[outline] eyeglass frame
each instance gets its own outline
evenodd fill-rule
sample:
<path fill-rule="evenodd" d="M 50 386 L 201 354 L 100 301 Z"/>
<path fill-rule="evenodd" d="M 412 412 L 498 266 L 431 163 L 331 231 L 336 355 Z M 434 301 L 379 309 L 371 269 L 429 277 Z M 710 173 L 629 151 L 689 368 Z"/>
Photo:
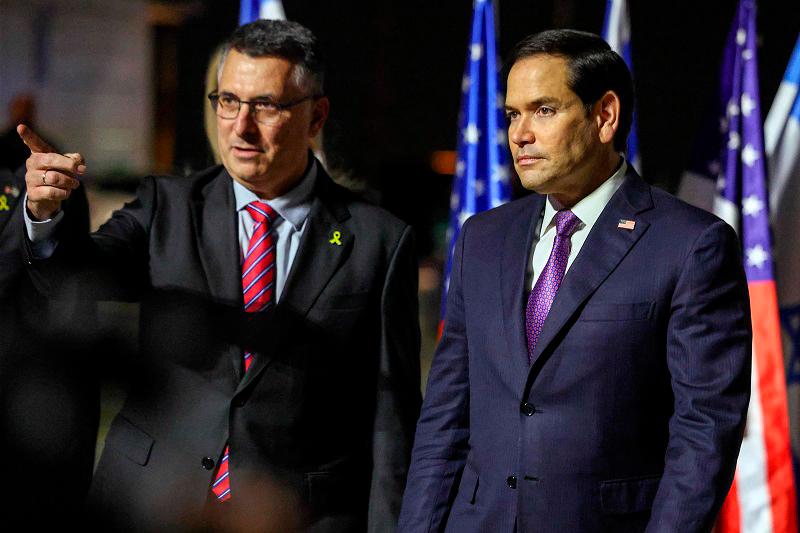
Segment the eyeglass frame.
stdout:
<path fill-rule="evenodd" d="M 277 109 L 276 120 L 280 118 L 280 113 L 305 101 L 314 99 L 314 100 L 322 98 L 324 94 L 310 94 L 298 99 L 283 103 L 275 102 L 267 99 L 251 100 L 243 100 L 233 93 L 221 93 L 234 98 L 238 103 L 238 107 L 234 116 L 228 117 L 221 116 L 217 110 L 219 106 L 219 99 L 221 95 L 218 91 L 212 91 L 207 97 L 216 115 L 224 120 L 233 120 L 237 118 L 241 110 L 242 103 L 250 105 L 249 112 L 254 121 L 260 124 L 271 125 L 276 122 L 265 122 L 257 119 L 255 104 L 258 104 L 271 106 Z"/>

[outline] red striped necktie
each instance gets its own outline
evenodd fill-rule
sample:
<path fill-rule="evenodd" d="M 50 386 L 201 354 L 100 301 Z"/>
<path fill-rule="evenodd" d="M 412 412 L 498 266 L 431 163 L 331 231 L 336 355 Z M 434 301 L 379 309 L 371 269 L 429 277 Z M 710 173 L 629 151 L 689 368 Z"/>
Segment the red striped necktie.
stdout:
<path fill-rule="evenodd" d="M 245 312 L 252 313 L 266 310 L 273 304 L 275 291 L 275 243 L 271 225 L 278 215 L 267 203 L 255 201 L 245 207 L 255 223 L 242 266 L 242 284 L 244 308 Z M 230 447 L 226 445 L 212 487 L 212 491 L 220 502 L 228 500 L 231 496 L 229 466 L 229 457 Z M 250 368 L 254 355 L 245 348 L 243 359 L 245 372 Z"/>

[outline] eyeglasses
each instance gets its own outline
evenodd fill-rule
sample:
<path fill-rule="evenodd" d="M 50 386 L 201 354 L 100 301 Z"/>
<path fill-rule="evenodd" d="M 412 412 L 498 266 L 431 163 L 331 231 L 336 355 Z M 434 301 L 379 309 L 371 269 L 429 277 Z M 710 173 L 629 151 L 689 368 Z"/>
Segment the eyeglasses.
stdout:
<path fill-rule="evenodd" d="M 280 119 L 283 111 L 308 100 L 322 97 L 318 95 L 308 95 L 299 99 L 283 103 L 274 102 L 266 99 L 246 101 L 240 99 L 233 94 L 212 92 L 207 96 L 218 117 L 225 119 L 233 119 L 237 118 L 242 104 L 247 104 L 250 106 L 249 111 L 256 122 L 267 125 L 275 125 Z"/>

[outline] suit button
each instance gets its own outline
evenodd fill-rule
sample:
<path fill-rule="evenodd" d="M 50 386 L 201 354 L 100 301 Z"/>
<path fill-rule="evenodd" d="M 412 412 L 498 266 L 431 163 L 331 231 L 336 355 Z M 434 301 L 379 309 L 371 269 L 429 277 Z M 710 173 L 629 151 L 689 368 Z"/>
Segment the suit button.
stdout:
<path fill-rule="evenodd" d="M 516 476 L 512 475 L 506 479 L 507 486 L 512 489 L 516 489 L 517 485 L 517 480 Z"/>
<path fill-rule="evenodd" d="M 215 466 L 215 462 L 212 458 L 208 457 L 204 457 L 201 461 L 201 464 L 204 469 L 208 470 L 212 470 Z"/>
<path fill-rule="evenodd" d="M 522 402 L 520 406 L 520 412 L 526 416 L 532 416 L 535 412 L 535 406 L 532 404 L 528 402 Z"/>

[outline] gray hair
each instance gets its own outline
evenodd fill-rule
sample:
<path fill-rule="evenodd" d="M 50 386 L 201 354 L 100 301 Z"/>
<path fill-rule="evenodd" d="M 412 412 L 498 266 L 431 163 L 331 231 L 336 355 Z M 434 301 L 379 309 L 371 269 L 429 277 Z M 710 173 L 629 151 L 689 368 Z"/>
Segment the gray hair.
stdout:
<path fill-rule="evenodd" d="M 324 66 L 321 59 L 321 54 L 316 36 L 308 29 L 296 22 L 281 20 L 259 20 L 239 27 L 222 46 L 217 76 L 219 82 L 228 52 L 232 49 L 251 57 L 275 56 L 288 60 L 294 65 L 292 75 L 296 85 L 316 96 L 322 96 L 324 92 Z"/>

